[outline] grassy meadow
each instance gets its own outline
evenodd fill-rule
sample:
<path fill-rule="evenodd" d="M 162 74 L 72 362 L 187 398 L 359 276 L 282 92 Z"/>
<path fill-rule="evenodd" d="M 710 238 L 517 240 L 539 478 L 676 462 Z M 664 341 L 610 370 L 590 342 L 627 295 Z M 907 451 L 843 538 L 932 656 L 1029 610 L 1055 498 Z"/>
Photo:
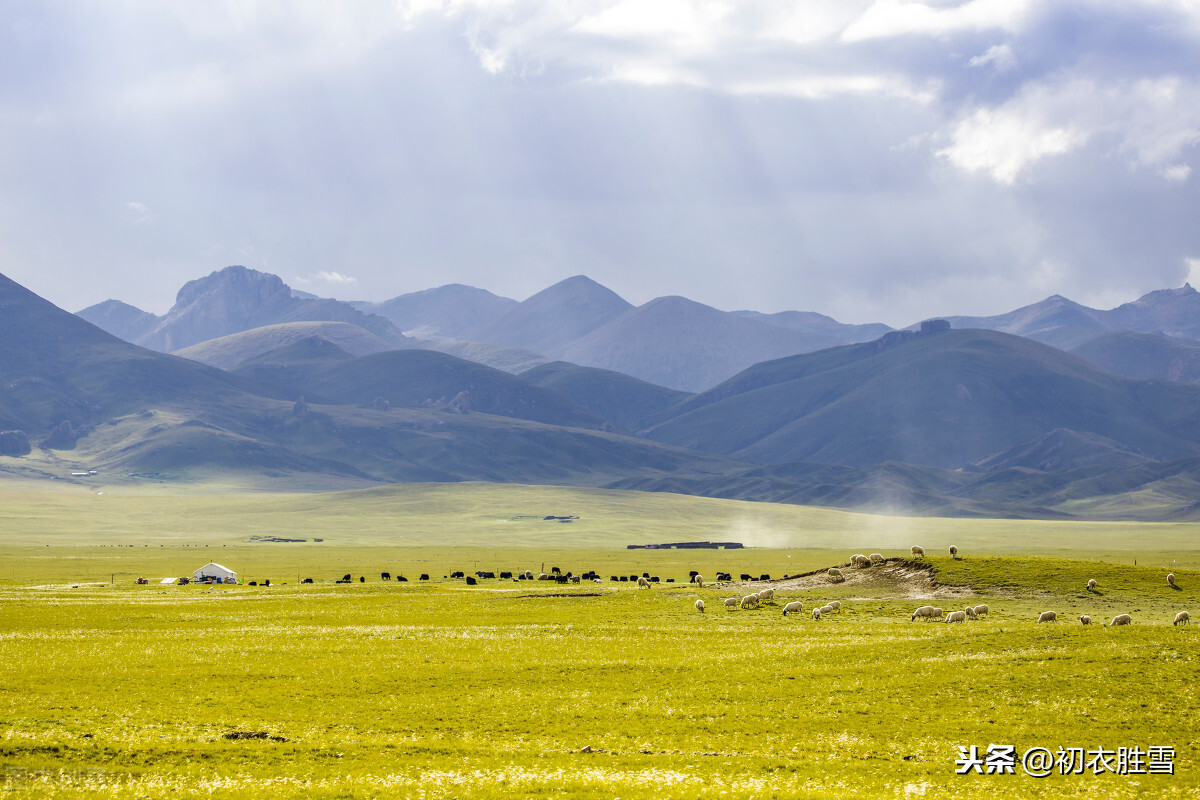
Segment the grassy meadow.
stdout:
<path fill-rule="evenodd" d="M 304 796 L 309 797 L 1188 797 L 1200 794 L 1200 704 L 1193 685 L 1200 670 L 1199 632 L 1170 624 L 1178 609 L 1200 612 L 1200 553 L 1195 526 L 909 519 L 674 496 L 537 487 L 413 486 L 326 495 L 280 495 L 87 488 L 46 491 L 13 484 L 0 493 L 0 792 L 16 797 Z M 959 746 L 1060 748 L 1174 747 L 1173 774 L 1024 774 L 956 775 Z M 856 551 L 900 558 L 914 542 L 926 546 L 931 571 L 893 561 L 834 584 L 812 578 L 776 582 L 777 596 L 756 610 L 725 611 L 722 600 L 760 587 L 689 586 L 688 571 L 795 575 L 846 561 Z M 484 580 L 476 587 L 441 577 L 453 571 L 541 569 L 595 570 L 604 582 L 574 585 Z M 212 559 L 265 586 L 160 586 L 160 577 L 188 574 Z M 956 609 L 985 602 L 989 615 L 962 625 L 909 621 L 918 604 Z M 626 543 L 703 540 L 744 541 L 745 550 L 626 550 Z M 607 578 L 644 572 L 677 580 L 645 590 Z M 1130 612 L 1131 627 L 1081 626 L 1084 612 L 1098 623 Z M 808 610 L 835 598 L 843 609 L 814 621 Z M 788 600 L 803 601 L 804 614 L 782 617 Z M 1057 610 L 1059 624 L 1034 623 L 1042 610 Z M 579 517 L 570 523 L 543 520 L 546 515 Z M 381 581 L 382 570 L 411 580 Z"/>

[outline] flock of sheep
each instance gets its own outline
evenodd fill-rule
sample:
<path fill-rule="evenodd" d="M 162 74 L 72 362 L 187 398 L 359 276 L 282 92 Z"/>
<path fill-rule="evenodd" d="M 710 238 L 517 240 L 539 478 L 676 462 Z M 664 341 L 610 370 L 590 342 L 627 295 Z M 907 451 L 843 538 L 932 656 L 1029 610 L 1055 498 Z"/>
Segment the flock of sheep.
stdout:
<path fill-rule="evenodd" d="M 1130 614 L 1124 613 L 1115 616 L 1107 626 L 1114 626 L 1128 625 L 1132 624 L 1132 618 Z M 1173 621 L 1173 625 L 1190 624 L 1190 616 L 1188 611 L 1184 610 L 1176 614 Z M 1039 616 L 1037 622 L 1057 622 L 1057 613 L 1053 611 L 1044 611 Z M 1086 586 L 1087 591 L 1091 592 L 1096 590 L 1098 584 L 1095 579 L 1088 579 Z M 1082 625 L 1090 625 L 1092 621 L 1090 615 L 1083 614 L 1078 618 Z M 1167 584 L 1176 589 L 1176 576 L 1171 573 L 1166 576 Z"/>
<path fill-rule="evenodd" d="M 963 623 L 970 619 L 977 619 L 990 613 L 989 605 L 984 604 L 946 613 L 941 607 L 921 606 L 912 613 L 910 622 L 920 618 L 927 622 L 934 619 L 949 623 Z M 774 589 L 768 588 L 742 597 L 727 597 L 722 603 L 727 610 L 758 608 L 763 601 L 774 599 Z M 886 560 L 882 554 L 875 553 L 868 555 L 854 554 L 849 561 L 853 567 L 868 567 Z M 824 615 L 841 610 L 841 602 L 831 601 L 825 605 L 811 610 L 813 620 L 819 620 Z M 803 603 L 799 601 L 790 601 L 783 606 L 782 616 L 803 612 Z M 1113 626 L 1129 625 L 1133 622 L 1130 614 L 1117 614 L 1108 625 Z M 840 568 L 830 567 L 825 571 L 828 578 L 836 582 L 846 579 Z M 1055 622 L 1059 619 L 1056 611 L 1044 611 L 1039 616 L 1036 622 Z M 1176 614 L 1172 625 L 1190 624 L 1190 613 L 1185 610 Z M 914 545 L 909 549 L 913 558 L 923 558 L 926 554 L 922 547 Z M 693 572 L 691 583 L 703 586 L 703 577 Z M 1176 576 L 1172 572 L 1166 578 L 1168 585 L 1176 589 Z M 706 610 L 703 598 L 695 601 L 696 610 L 702 613 Z M 1087 581 L 1087 591 L 1094 591 L 1098 584 L 1094 578 Z M 1085 614 L 1078 618 L 1083 625 L 1091 625 L 1091 617 Z M 958 558 L 958 548 L 952 544 L 949 549 L 950 558 Z"/>

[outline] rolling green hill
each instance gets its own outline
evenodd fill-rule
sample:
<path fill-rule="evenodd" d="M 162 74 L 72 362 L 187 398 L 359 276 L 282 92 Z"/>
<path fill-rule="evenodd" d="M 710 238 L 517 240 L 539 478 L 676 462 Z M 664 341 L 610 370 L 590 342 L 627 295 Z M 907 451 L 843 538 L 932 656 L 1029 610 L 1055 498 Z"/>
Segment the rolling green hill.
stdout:
<path fill-rule="evenodd" d="M 1178 339 L 1161 334 L 1139 333 L 1120 331 L 1103 334 L 1071 349 L 1071 353 L 1115 374 L 1140 380 L 1161 380 L 1192 383 L 1200 381 L 1200 343 Z"/>
<path fill-rule="evenodd" d="M 389 406 L 447 408 L 463 413 L 476 412 L 575 427 L 600 428 L 606 421 L 560 395 L 505 372 L 439 352 L 424 350 L 402 350 L 385 352 L 354 359 L 344 358 L 342 352 L 307 340 L 259 357 L 238 368 L 234 373 L 269 380 L 295 397 L 302 395 L 312 402 L 334 405 L 367 406 L 384 400 Z"/>
<path fill-rule="evenodd" d="M 259 327 L 210 340 L 176 351 L 175 355 L 223 369 L 229 369 L 262 355 L 304 339 L 318 337 L 333 344 L 353 356 L 361 356 L 393 349 L 393 345 L 359 326 L 342 322 L 310 321 L 285 323 Z"/>
<path fill-rule="evenodd" d="M 687 393 L 652 384 L 621 373 L 559 361 L 540 365 L 520 374 L 523 379 L 556 392 L 601 417 L 627 430 L 638 431 L 666 417 L 670 410 L 692 396 Z"/>
<path fill-rule="evenodd" d="M 1039 438 L 1056 428 L 1101 436 L 1149 458 L 1170 462 L 1200 453 L 1200 387 L 1134 381 L 1118 377 L 1063 352 L 1020 337 L 983 330 L 947 331 L 925 334 L 890 334 L 873 343 L 853 345 L 756 365 L 721 385 L 686 402 L 680 415 L 652 429 L 651 436 L 658 440 L 764 463 L 815 461 L 864 466 L 892 461 L 954 469 Z"/>

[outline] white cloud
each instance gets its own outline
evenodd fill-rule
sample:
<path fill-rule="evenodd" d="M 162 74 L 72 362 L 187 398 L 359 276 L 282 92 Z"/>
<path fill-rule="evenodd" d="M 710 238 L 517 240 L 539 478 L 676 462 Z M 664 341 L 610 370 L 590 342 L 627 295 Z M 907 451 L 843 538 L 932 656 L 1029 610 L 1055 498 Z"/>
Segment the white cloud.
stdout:
<path fill-rule="evenodd" d="M 134 224 L 140 224 L 149 220 L 153 217 L 148 206 L 140 202 L 132 201 L 124 204 Z"/>
<path fill-rule="evenodd" d="M 1174 183 L 1182 183 L 1188 180 L 1192 171 L 1191 166 L 1184 164 L 1172 164 L 1160 170 L 1160 174 L 1167 180 Z"/>
<path fill-rule="evenodd" d="M 997 72 L 1006 72 L 1016 67 L 1017 63 L 1015 55 L 1011 47 L 1007 44 L 994 45 L 982 54 L 969 60 L 968 65 L 972 67 L 981 67 L 991 65 Z"/>
<path fill-rule="evenodd" d="M 357 278 L 334 271 L 325 271 L 321 270 L 304 277 L 297 277 L 297 282 L 304 284 L 309 284 L 315 282 L 325 283 L 339 285 L 348 285 L 357 283 Z"/>
<path fill-rule="evenodd" d="M 1032 166 L 1046 158 L 1070 153 L 1094 141 L 1102 145 L 1096 156 L 1105 159 L 1121 155 L 1130 167 L 1150 169 L 1176 183 L 1187 179 L 1192 168 L 1182 161 L 1186 151 L 1200 141 L 1200 82 L 1172 77 L 1101 85 L 1093 80 L 1075 80 L 1044 84 L 1030 83 L 1015 97 L 997 106 L 971 109 L 951 126 L 948 145 L 936 154 L 968 173 L 984 172 L 1001 184 L 1011 185 Z"/>
<path fill-rule="evenodd" d="M 974 0 L 951 7 L 942 7 L 904 0 L 878 0 L 842 32 L 842 39 L 848 42 L 913 35 L 942 37 L 957 32 L 994 30 L 1017 31 L 1029 15 L 1032 0 Z"/>
<path fill-rule="evenodd" d="M 1043 158 L 1066 153 L 1086 141 L 1086 134 L 1069 128 L 1053 126 L 1022 109 L 979 109 L 954 127 L 951 145 L 936 153 L 968 173 L 985 172 L 1000 184 L 1012 185 L 1025 169 Z"/>

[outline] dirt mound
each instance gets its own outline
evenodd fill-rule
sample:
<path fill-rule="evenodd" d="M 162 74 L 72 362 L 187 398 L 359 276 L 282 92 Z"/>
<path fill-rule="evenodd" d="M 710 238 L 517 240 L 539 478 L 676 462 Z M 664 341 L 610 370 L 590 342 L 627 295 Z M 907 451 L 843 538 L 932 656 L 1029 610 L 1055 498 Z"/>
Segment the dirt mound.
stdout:
<path fill-rule="evenodd" d="M 729 582 L 714 585 L 733 588 L 742 587 L 747 592 L 769 587 L 781 591 L 802 591 L 827 589 L 831 587 L 851 588 L 864 598 L 948 598 L 973 596 L 975 592 L 967 587 L 942 585 L 937 582 L 932 566 L 925 562 L 893 557 L 867 567 L 853 567 L 848 564 L 836 565 L 843 577 L 839 579 L 831 577 L 825 569 L 767 581 Z"/>

